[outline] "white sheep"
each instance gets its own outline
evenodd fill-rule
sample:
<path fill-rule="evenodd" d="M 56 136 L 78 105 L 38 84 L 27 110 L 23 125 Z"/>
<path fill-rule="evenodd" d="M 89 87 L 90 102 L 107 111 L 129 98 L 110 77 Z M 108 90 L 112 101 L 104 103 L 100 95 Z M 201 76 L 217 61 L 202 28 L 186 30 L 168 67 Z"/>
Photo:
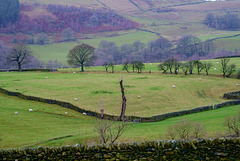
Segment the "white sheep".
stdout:
<path fill-rule="evenodd" d="M 236 84 L 236 86 L 239 86 L 239 84 Z"/>
<path fill-rule="evenodd" d="M 139 98 L 141 98 L 140 94 L 138 97 Z"/>
<path fill-rule="evenodd" d="M 16 112 L 14 113 L 17 115 L 20 113 Z"/>
<path fill-rule="evenodd" d="M 33 110 L 31 109 L 29 109 L 29 112 L 33 112 Z"/>
<path fill-rule="evenodd" d="M 203 78 L 199 78 L 200 82 L 202 79 Z"/>
<path fill-rule="evenodd" d="M 76 74 L 76 72 L 73 72 L 73 74 Z"/>
<path fill-rule="evenodd" d="M 48 77 L 44 77 L 47 79 L 48 79 Z"/>
<path fill-rule="evenodd" d="M 69 114 L 67 113 L 69 112 L 65 112 L 65 115 Z"/>
<path fill-rule="evenodd" d="M 79 99 L 75 98 L 73 99 L 76 101 Z"/>
<path fill-rule="evenodd" d="M 87 115 L 87 113 L 83 112 L 83 115 Z"/>
<path fill-rule="evenodd" d="M 174 88 L 177 86 L 175 85 L 171 86 Z"/>

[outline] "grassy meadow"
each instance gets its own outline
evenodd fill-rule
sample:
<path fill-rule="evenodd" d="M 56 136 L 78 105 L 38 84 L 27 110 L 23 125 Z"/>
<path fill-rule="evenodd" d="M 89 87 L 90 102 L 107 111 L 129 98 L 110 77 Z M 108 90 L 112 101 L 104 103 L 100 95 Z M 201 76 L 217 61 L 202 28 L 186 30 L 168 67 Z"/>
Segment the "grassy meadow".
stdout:
<path fill-rule="evenodd" d="M 29 95 L 59 100 L 73 103 L 81 108 L 93 111 L 99 112 L 99 102 L 103 102 L 103 107 L 106 114 L 120 115 L 121 101 L 121 93 L 119 85 L 120 78 L 124 80 L 125 89 L 127 100 L 127 110 L 125 114 L 145 117 L 172 112 L 195 108 L 196 107 L 220 103 L 226 101 L 222 97 L 225 92 L 239 91 L 239 86 L 235 85 L 240 83 L 238 79 L 228 78 L 223 79 L 220 72 L 218 60 L 212 60 L 214 65 L 209 73 L 211 73 L 207 77 L 203 71 L 200 76 L 196 74 L 196 69 L 194 70 L 195 74 L 186 76 L 181 73 L 179 75 L 169 74 L 163 74 L 159 71 L 157 71 L 157 64 L 147 64 L 146 66 L 145 73 L 128 73 L 124 71 L 113 73 L 105 73 L 103 67 L 92 67 L 82 74 L 74 69 L 68 69 L 68 72 L 64 71 L 52 73 L 32 72 L 24 72 L 20 73 L 16 72 L 0 73 L 1 82 L 0 83 L 0 87 L 12 91 L 20 92 L 26 95 Z M 230 61 L 236 63 L 237 67 L 240 67 L 239 58 L 235 58 Z M 149 70 L 153 70 L 152 74 L 147 73 Z M 79 100 L 75 102 L 74 97 Z M 121 65 L 116 68 L 121 69 Z M 175 84 L 176 88 L 171 87 Z M 75 74 L 72 72 L 74 71 L 78 72 Z M 140 94 L 141 98 L 137 98 Z"/>
<path fill-rule="evenodd" d="M 59 106 L 46 104 L 38 102 L 24 100 L 14 97 L 0 94 L 0 103 L 1 112 L 0 123 L 0 149 L 6 149 L 28 147 L 46 146 L 50 147 L 55 146 L 60 146 L 80 144 L 86 144 L 91 145 L 100 143 L 97 133 L 95 131 L 96 118 L 83 115 L 75 111 L 64 108 Z M 225 133 L 227 129 L 223 126 L 224 118 L 226 117 L 235 115 L 240 111 L 240 106 L 238 105 L 205 112 L 197 113 L 169 119 L 163 121 L 150 123 L 130 123 L 123 135 L 118 141 L 127 142 L 137 142 L 149 140 L 164 140 L 168 138 L 166 134 L 167 128 L 171 125 L 177 123 L 179 119 L 185 119 L 203 124 L 207 132 L 206 137 L 216 137 Z M 63 137 L 69 135 L 73 136 L 49 141 L 48 140 L 55 138 Z M 28 109 L 33 109 L 33 112 L 29 112 Z M 16 110 L 20 115 L 15 115 Z M 69 112 L 66 116 L 65 112 Z"/>

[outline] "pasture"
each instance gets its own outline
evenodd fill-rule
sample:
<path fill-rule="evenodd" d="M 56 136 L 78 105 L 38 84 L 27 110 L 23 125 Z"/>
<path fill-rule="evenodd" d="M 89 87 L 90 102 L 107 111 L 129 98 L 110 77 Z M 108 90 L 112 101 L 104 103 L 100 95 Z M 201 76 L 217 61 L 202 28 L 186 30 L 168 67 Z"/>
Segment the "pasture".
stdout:
<path fill-rule="evenodd" d="M 28 147 L 46 146 L 50 147 L 55 146 L 62 146 L 80 144 L 86 144 L 91 145 L 100 143 L 97 134 L 94 129 L 95 128 L 96 118 L 90 117 L 62 107 L 31 101 L 22 100 L 16 97 L 12 97 L 0 94 L 0 106 L 1 110 L 0 115 L 0 149 L 6 149 Z M 119 141 L 124 142 L 137 142 L 151 140 L 164 140 L 168 138 L 166 134 L 167 128 L 171 125 L 177 123 L 179 119 L 186 119 L 192 121 L 199 122 L 203 124 L 207 132 L 206 137 L 217 137 L 222 135 L 226 132 L 226 128 L 223 126 L 224 118 L 230 116 L 236 115 L 240 109 L 239 105 L 194 114 L 182 116 L 182 117 L 171 118 L 163 121 L 150 123 L 130 123 L 128 128 Z M 16 110 L 20 115 L 14 115 Z M 54 140 L 48 141 L 54 138 L 60 138 Z M 33 112 L 27 111 L 31 108 Z M 65 112 L 69 112 L 66 116 Z M 71 137 L 63 137 L 71 135 Z"/>
<path fill-rule="evenodd" d="M 26 95 L 29 95 L 69 102 L 81 108 L 97 112 L 99 112 L 99 102 L 102 102 L 105 113 L 115 115 L 120 115 L 121 101 L 121 94 L 119 84 L 120 79 L 123 79 L 127 98 L 127 106 L 126 115 L 132 115 L 145 117 L 172 112 L 195 108 L 196 107 L 215 104 L 226 101 L 227 100 L 222 99 L 223 94 L 227 92 L 238 91 L 240 87 L 235 84 L 239 84 L 239 80 L 229 78 L 223 79 L 218 67 L 215 72 L 214 66 L 207 77 L 202 71 L 202 75 L 197 75 L 195 69 L 195 74 L 186 76 L 181 73 L 179 75 L 163 74 L 154 67 L 155 71 L 151 74 L 148 73 L 148 67 L 157 66 L 157 64 L 149 65 L 145 69 L 146 73 L 139 74 L 135 73 L 118 72 L 114 73 L 104 73 L 104 67 L 96 67 L 102 70 L 98 72 L 94 72 L 94 67 L 84 73 L 78 73 L 74 74 L 73 71 L 67 73 L 63 72 L 49 73 L 35 72 L 24 72 L 20 73 L 16 72 L 0 73 L 1 82 L 0 83 L 0 87 L 12 91 L 20 92 Z M 231 60 L 238 62 L 237 67 L 239 67 L 239 58 Z M 214 63 L 216 67 L 220 64 Z M 75 102 L 74 97 L 79 100 Z M 172 88 L 174 84 L 177 88 Z M 141 98 L 137 98 L 140 94 Z"/>

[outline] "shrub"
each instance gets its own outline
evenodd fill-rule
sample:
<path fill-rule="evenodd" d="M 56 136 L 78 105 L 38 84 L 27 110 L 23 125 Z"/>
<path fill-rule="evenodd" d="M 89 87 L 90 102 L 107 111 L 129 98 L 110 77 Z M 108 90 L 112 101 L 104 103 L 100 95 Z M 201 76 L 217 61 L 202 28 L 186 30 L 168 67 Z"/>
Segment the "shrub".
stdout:
<path fill-rule="evenodd" d="M 188 120 L 184 119 L 181 119 L 175 124 L 171 126 L 167 129 L 167 136 L 171 139 L 181 139 L 185 140 L 194 139 L 198 139 L 203 138 L 206 134 L 206 132 L 202 124 L 196 122 L 192 122 Z"/>
<path fill-rule="evenodd" d="M 233 132 L 235 136 L 239 137 L 240 135 L 240 111 L 239 114 L 236 116 L 231 117 L 227 117 L 225 120 L 224 125 L 227 126 L 228 129 L 230 133 Z"/>

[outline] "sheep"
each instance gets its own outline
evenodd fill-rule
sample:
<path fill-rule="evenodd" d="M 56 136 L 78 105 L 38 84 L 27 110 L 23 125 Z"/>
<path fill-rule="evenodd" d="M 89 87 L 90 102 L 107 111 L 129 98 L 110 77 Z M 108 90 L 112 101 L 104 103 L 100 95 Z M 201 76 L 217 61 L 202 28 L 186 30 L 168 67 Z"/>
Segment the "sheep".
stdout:
<path fill-rule="evenodd" d="M 92 75 L 90 74 L 89 72 L 88 76 Z"/>
<path fill-rule="evenodd" d="M 171 86 L 174 88 L 177 86 L 175 85 Z"/>
<path fill-rule="evenodd" d="M 216 71 L 216 68 L 213 69 Z"/>
<path fill-rule="evenodd" d="M 44 77 L 47 79 L 48 79 L 48 77 Z"/>
<path fill-rule="evenodd" d="M 69 114 L 67 113 L 69 112 L 65 112 L 65 115 Z"/>
<path fill-rule="evenodd" d="M 218 64 L 220 62 L 215 62 Z"/>
<path fill-rule="evenodd" d="M 87 113 L 83 112 L 83 115 L 87 115 Z"/>
<path fill-rule="evenodd" d="M 33 110 L 31 109 L 29 109 L 29 112 L 33 112 Z"/>
<path fill-rule="evenodd" d="M 17 115 L 20 113 L 16 112 L 14 113 Z"/>
<path fill-rule="evenodd" d="M 139 98 L 141 98 L 140 94 L 138 97 Z"/>
<path fill-rule="evenodd" d="M 73 74 L 76 74 L 76 72 L 73 72 Z"/>
<path fill-rule="evenodd" d="M 73 99 L 76 101 L 79 99 L 75 98 Z"/>
<path fill-rule="evenodd" d="M 236 84 L 236 86 L 239 86 L 239 84 Z"/>
<path fill-rule="evenodd" d="M 203 79 L 199 78 L 200 81 Z"/>

